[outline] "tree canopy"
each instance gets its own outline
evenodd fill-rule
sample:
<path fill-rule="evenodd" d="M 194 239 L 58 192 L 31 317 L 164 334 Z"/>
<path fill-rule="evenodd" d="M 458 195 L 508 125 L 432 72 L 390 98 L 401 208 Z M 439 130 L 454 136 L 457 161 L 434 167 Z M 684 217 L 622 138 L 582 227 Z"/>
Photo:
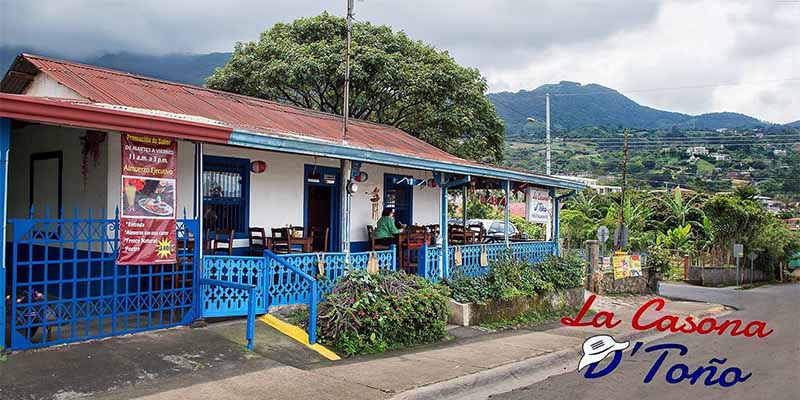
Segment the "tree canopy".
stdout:
<path fill-rule="evenodd" d="M 466 158 L 495 162 L 502 160 L 504 138 L 502 121 L 495 115 L 495 108 L 484 96 L 488 84 L 477 69 L 462 67 L 445 51 L 439 51 L 432 46 L 410 38 L 403 32 L 393 32 L 389 27 L 356 21 L 353 26 L 351 52 L 350 117 L 395 126 L 441 149 Z M 258 42 L 237 43 L 229 62 L 206 80 L 209 87 L 342 115 L 343 103 L 346 19 L 324 13 L 316 17 L 299 19 L 289 23 L 279 23 L 262 33 Z"/>

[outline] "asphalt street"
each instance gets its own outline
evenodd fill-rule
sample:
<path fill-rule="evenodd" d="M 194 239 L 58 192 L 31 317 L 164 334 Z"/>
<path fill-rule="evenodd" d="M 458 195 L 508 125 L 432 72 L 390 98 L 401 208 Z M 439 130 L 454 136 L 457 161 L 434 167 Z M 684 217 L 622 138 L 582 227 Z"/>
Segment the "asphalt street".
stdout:
<path fill-rule="evenodd" d="M 800 304 L 800 285 L 792 284 L 774 285 L 745 290 L 729 288 L 703 288 L 686 285 L 662 284 L 660 293 L 666 297 L 725 304 L 739 309 L 717 319 L 741 319 L 746 323 L 753 320 L 764 320 L 774 332 L 765 338 L 708 334 L 704 335 L 677 333 L 644 345 L 636 354 L 630 355 L 635 343 L 622 355 L 622 360 L 614 371 L 602 377 L 587 380 L 582 372 L 575 371 L 551 377 L 535 384 L 509 392 L 491 396 L 492 399 L 510 400 L 519 399 L 681 399 L 759 399 L 763 400 L 800 399 L 800 324 L 798 308 Z M 747 380 L 728 387 L 703 385 L 708 372 L 693 385 L 688 379 L 668 384 L 666 376 L 671 367 L 679 363 L 686 364 L 690 373 L 701 367 L 718 366 L 717 378 L 729 367 L 741 368 L 742 375 L 752 374 Z M 644 383 L 646 376 L 664 351 L 644 352 L 647 348 L 657 344 L 683 344 L 689 351 L 685 356 L 679 356 L 676 350 L 671 350 L 650 382 Z M 598 366 L 607 366 L 612 356 L 608 358 Z M 675 378 L 681 375 L 679 367 L 675 371 Z M 727 378 L 734 377 L 732 372 Z"/>

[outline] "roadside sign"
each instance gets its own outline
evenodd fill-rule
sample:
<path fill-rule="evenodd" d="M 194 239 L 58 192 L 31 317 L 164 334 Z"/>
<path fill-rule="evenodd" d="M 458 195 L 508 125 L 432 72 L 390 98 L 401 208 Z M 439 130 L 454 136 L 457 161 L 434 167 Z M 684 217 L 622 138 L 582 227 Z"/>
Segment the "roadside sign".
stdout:
<path fill-rule="evenodd" d="M 610 233 L 608 228 L 605 226 L 600 226 L 597 231 L 597 238 L 601 243 L 605 243 L 608 241 Z"/>
<path fill-rule="evenodd" d="M 755 261 L 753 260 L 757 259 L 758 255 L 755 251 L 751 251 L 748 255 L 748 259 L 751 261 Z"/>
<path fill-rule="evenodd" d="M 744 254 L 743 245 L 741 244 L 734 244 L 733 251 L 733 256 L 736 258 L 742 258 Z"/>

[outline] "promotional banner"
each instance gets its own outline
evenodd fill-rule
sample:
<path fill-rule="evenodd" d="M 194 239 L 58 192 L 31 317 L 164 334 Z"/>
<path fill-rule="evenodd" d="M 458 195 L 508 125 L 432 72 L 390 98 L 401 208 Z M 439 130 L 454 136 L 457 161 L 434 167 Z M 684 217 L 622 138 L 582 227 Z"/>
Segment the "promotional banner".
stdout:
<path fill-rule="evenodd" d="M 615 255 L 613 258 L 613 263 L 614 279 L 620 279 L 630 277 L 637 277 L 642 275 L 641 262 L 640 254 L 635 254 L 633 255 Z"/>
<path fill-rule="evenodd" d="M 177 143 L 175 139 L 129 134 L 121 134 L 122 153 L 120 236 L 120 244 L 118 256 L 118 264 L 127 265 L 167 264 L 176 263 L 176 190 L 177 168 Z"/>
<path fill-rule="evenodd" d="M 526 194 L 526 201 L 527 221 L 532 223 L 547 224 L 549 227 L 552 211 L 552 201 L 548 189 L 543 189 L 528 187 Z"/>

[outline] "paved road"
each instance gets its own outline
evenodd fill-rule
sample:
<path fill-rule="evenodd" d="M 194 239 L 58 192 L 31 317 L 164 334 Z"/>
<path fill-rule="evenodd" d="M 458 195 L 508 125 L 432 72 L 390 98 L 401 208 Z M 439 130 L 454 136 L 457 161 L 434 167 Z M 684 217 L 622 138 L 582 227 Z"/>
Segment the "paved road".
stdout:
<path fill-rule="evenodd" d="M 661 353 L 639 353 L 632 357 L 626 352 L 616 371 L 601 378 L 590 380 L 575 372 L 554 376 L 536 384 L 510 392 L 492 396 L 492 399 L 512 400 L 519 399 L 652 399 L 755 399 L 759 400 L 800 399 L 800 311 L 800 285 L 777 285 L 745 290 L 700 288 L 691 286 L 662 284 L 662 292 L 665 296 L 726 304 L 740 309 L 719 319 L 765 320 L 774 332 L 764 339 L 754 338 L 691 334 L 675 334 L 646 345 L 661 343 L 679 343 L 688 347 L 688 354 L 683 357 L 669 356 L 651 384 L 644 384 L 643 379 Z M 707 364 L 713 358 L 726 358 L 725 367 L 736 366 L 753 375 L 748 380 L 729 388 L 705 387 L 701 381 L 693 386 L 687 381 L 669 385 L 665 380 L 666 370 L 678 361 L 687 365 L 690 371 Z"/>

